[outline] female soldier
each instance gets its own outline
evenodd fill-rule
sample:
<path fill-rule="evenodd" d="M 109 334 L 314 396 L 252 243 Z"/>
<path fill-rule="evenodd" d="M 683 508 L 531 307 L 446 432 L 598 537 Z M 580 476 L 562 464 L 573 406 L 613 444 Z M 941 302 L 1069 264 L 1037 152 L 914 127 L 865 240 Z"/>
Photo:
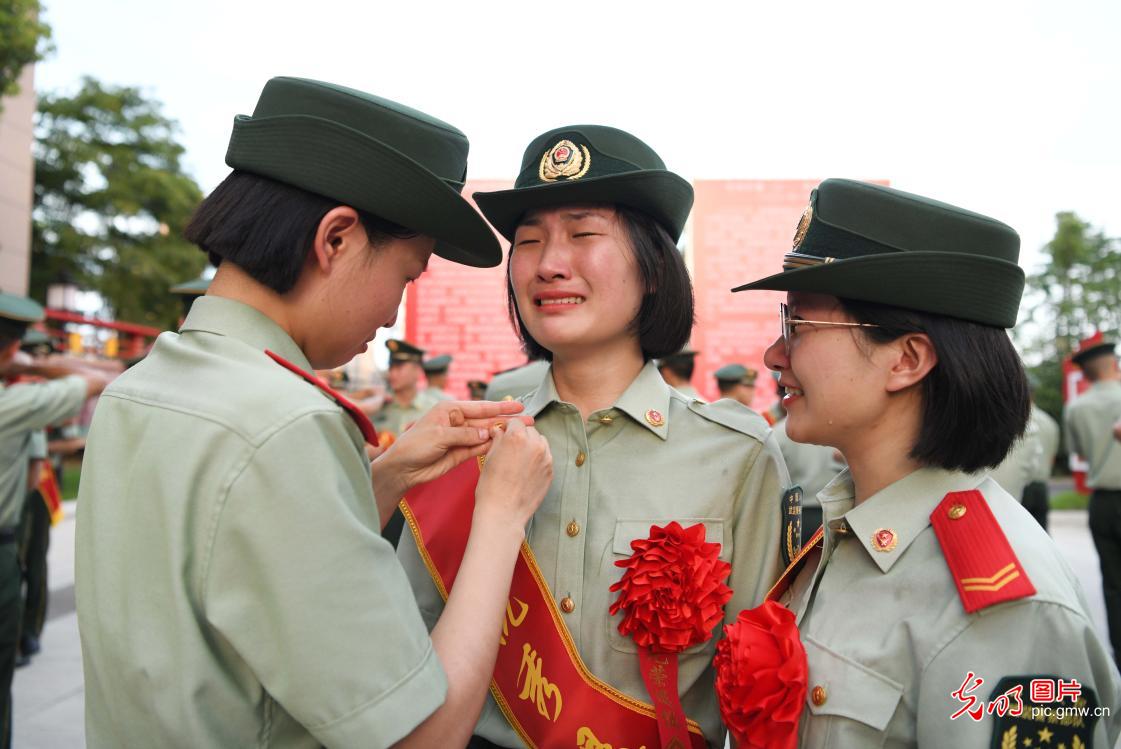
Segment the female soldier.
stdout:
<path fill-rule="evenodd" d="M 493 417 L 518 413 L 492 404 L 441 403 L 370 467 L 362 445 L 377 438 L 365 416 L 309 372 L 337 367 L 354 357 L 395 316 L 405 284 L 422 273 L 432 252 L 468 265 L 496 265 L 502 256 L 487 225 L 459 195 L 469 145 L 460 131 L 416 110 L 352 89 L 305 79 L 275 78 L 267 83 L 252 117 L 237 117 L 226 161 L 235 169 L 202 203 L 184 234 L 208 253 L 218 270 L 207 294 L 195 302 L 179 333 L 163 333 L 145 359 L 115 381 L 102 397 L 88 439 L 77 534 L 77 604 L 84 660 L 87 740 L 90 746 L 427 747 L 465 742 L 483 703 L 512 570 L 528 519 L 547 488 L 550 465 L 545 441 L 518 420 L 490 440 Z M 481 483 L 460 586 L 431 637 L 425 631 L 391 547 L 378 533 L 404 490 L 486 450 L 492 468 Z"/>
<path fill-rule="evenodd" d="M 1116 671 L 1089 617 L 1079 585 L 1048 535 L 984 470 L 999 464 L 1026 426 L 1030 402 L 1023 367 L 1004 329 L 1014 325 L 1025 278 L 1017 262 L 1020 239 L 1011 228 L 987 217 L 885 187 L 844 180 L 826 180 L 812 195 L 781 273 L 737 288 L 783 290 L 782 334 L 764 355 L 767 366 L 780 374 L 790 438 L 839 448 L 850 467 L 819 493 L 826 527 L 799 569 L 788 570 L 773 595 L 793 581 L 782 599 L 797 616 L 808 665 L 806 704 L 801 718 L 800 743 L 805 747 L 947 746 L 951 747 L 1113 746 L 1119 732 L 1115 719 L 1095 717 L 1097 705 L 1115 714 L 1121 705 Z M 1088 709 L 1076 716 L 1055 708 Z"/>
<path fill-rule="evenodd" d="M 687 342 L 694 319 L 690 279 L 675 244 L 692 204 L 691 186 L 666 169 L 657 154 L 634 136 L 610 127 L 583 125 L 555 129 L 538 136 L 527 148 L 514 189 L 473 195 L 486 218 L 512 243 L 508 268 L 508 302 L 512 318 L 529 357 L 551 360 L 551 369 L 540 386 L 522 399 L 554 456 L 554 481 L 526 536 L 565 631 L 589 671 L 607 684 L 599 688 L 648 701 L 635 641 L 619 632 L 620 617 L 609 615 L 619 562 L 632 554 L 632 543 L 673 520 L 686 527 L 703 523 L 705 539 L 719 544 L 719 558 L 731 563 L 732 612 L 761 599 L 780 569 L 781 508 L 788 475 L 762 417 L 731 401 L 707 404 L 674 391 L 659 375 L 652 360 L 679 351 Z M 687 717 L 696 721 L 711 746 L 724 746 L 724 732 L 716 707 L 709 665 L 715 644 L 696 643 L 679 655 L 679 691 Z M 518 718 L 521 694 L 503 694 L 509 722 L 491 701 L 478 726 L 475 746 L 521 747 L 527 738 L 538 745 L 559 741 L 560 720 L 538 734 Z M 403 539 L 399 550 L 424 613 L 432 622 L 442 604 L 411 539 Z M 583 714 L 587 733 L 563 737 L 571 745 L 642 743 L 638 735 L 616 725 L 611 736 L 612 717 Z M 567 710 L 578 710 L 575 686 L 560 684 Z"/>

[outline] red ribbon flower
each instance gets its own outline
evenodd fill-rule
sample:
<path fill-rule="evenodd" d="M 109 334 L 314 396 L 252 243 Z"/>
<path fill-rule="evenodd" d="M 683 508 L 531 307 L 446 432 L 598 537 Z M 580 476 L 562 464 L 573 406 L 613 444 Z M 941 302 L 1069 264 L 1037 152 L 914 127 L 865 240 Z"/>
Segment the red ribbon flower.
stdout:
<path fill-rule="evenodd" d="M 620 594 L 609 610 L 611 615 L 623 609 L 624 615 L 617 629 L 625 636 L 630 635 L 638 646 L 654 653 L 677 653 L 708 640 L 723 617 L 723 608 L 733 593 L 724 582 L 730 573 L 731 565 L 718 559 L 721 544 L 705 542 L 705 528 L 701 523 L 684 530 L 678 522 L 671 522 L 663 528 L 652 525 L 649 538 L 632 541 L 633 556 L 615 563 L 626 570 L 621 580 L 609 589 Z"/>
<path fill-rule="evenodd" d="M 806 654 L 801 642 L 793 613 L 777 602 L 769 601 L 754 609 L 742 611 L 733 624 L 725 626 L 725 638 L 718 643 L 714 663 L 716 671 L 715 686 L 723 719 L 741 749 L 795 749 L 798 737 L 798 725 L 807 689 L 808 673 Z"/>

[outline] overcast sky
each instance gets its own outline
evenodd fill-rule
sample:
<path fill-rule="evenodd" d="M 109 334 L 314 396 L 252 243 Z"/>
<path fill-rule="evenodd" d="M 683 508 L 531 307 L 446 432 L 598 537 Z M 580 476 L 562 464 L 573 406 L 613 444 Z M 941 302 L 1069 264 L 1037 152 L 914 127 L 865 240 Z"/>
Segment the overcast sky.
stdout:
<path fill-rule="evenodd" d="M 648 2 L 568 0 L 564 3 L 288 1 L 43 0 L 58 50 L 35 70 L 38 91 L 73 91 L 84 74 L 118 85 L 135 85 L 157 98 L 181 125 L 188 169 L 207 192 L 225 175 L 224 154 L 234 114 L 251 112 L 263 83 L 273 75 L 294 75 L 329 80 L 398 100 L 449 121 L 467 133 L 472 143 L 470 178 L 513 178 L 528 140 L 548 128 L 580 122 L 610 124 L 635 133 L 659 151 L 670 168 L 688 178 L 887 178 L 898 187 L 990 214 L 1016 227 L 1023 239 L 1021 262 L 1031 269 L 1053 231 L 1053 213 L 1071 209 L 1117 236 L 1121 230 L 1121 2 L 796 2 Z"/>

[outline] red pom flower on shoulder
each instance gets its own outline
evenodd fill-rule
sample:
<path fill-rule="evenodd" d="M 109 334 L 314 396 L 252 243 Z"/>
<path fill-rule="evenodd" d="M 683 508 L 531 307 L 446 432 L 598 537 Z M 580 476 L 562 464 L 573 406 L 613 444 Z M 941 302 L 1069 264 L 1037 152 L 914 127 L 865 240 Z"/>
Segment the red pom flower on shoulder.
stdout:
<path fill-rule="evenodd" d="M 797 746 L 799 721 L 807 689 L 808 665 L 793 613 L 776 601 L 767 601 L 759 607 L 741 612 L 733 624 L 725 626 L 725 638 L 718 643 L 714 663 L 716 671 L 715 686 L 723 719 L 741 749 L 793 749 Z"/>

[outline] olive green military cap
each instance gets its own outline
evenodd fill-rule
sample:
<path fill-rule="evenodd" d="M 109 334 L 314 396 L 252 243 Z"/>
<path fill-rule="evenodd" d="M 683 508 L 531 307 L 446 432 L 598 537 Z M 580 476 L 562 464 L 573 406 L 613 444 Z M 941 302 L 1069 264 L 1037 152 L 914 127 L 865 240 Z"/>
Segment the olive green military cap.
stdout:
<path fill-rule="evenodd" d="M 757 371 L 737 363 L 730 363 L 718 369 L 714 372 L 714 376 L 717 381 L 721 383 L 740 383 L 749 386 L 754 386 L 757 378 Z"/>
<path fill-rule="evenodd" d="M 1024 271 L 1017 265 L 1020 241 L 1016 231 L 1000 221 L 938 201 L 883 186 L 844 179 L 828 179 L 811 193 L 810 203 L 797 227 L 791 252 L 785 256 L 783 272 L 734 288 L 733 292 L 757 289 L 814 292 L 954 317 L 996 327 L 1014 326 L 1025 281 Z"/>
<path fill-rule="evenodd" d="M 1098 333 L 1093 336 L 1080 342 L 1079 346 L 1072 356 L 1071 359 L 1074 364 L 1081 366 L 1087 362 L 1102 356 L 1114 354 L 1116 344 L 1105 340 L 1101 333 Z"/>
<path fill-rule="evenodd" d="M 499 264 L 502 252 L 489 226 L 460 194 L 465 183 L 469 141 L 462 132 L 445 122 L 392 101 L 342 86 L 301 78 L 277 77 L 267 82 L 252 116 L 237 115 L 225 161 L 230 167 L 274 179 L 346 204 L 436 239 L 436 255 L 470 266 L 491 267 Z"/>
<path fill-rule="evenodd" d="M 596 125 L 572 125 L 551 130 L 535 138 L 525 150 L 520 170 L 513 189 L 472 194 L 479 208 L 499 233 L 512 242 L 518 223 L 528 210 L 575 203 L 606 203 L 624 205 L 647 214 L 660 223 L 675 240 L 680 237 L 693 202 L 693 188 L 687 181 L 666 169 L 663 161 L 653 149 L 633 135 L 615 128 Z"/>
<path fill-rule="evenodd" d="M 0 293 L 0 318 L 18 324 L 28 324 L 42 321 L 45 317 L 45 312 L 43 307 L 32 299 L 14 294 Z"/>
<path fill-rule="evenodd" d="M 453 360 L 452 356 L 445 354 L 423 361 L 422 368 L 426 374 L 441 374 L 447 371 Z"/>
<path fill-rule="evenodd" d="M 475 379 L 466 381 L 466 383 L 471 399 L 484 399 L 488 383 L 484 380 L 473 380 Z"/>
<path fill-rule="evenodd" d="M 386 341 L 386 346 L 389 352 L 389 360 L 391 364 L 396 363 L 411 362 L 422 363 L 425 351 L 411 343 L 402 339 L 390 339 Z"/>
<path fill-rule="evenodd" d="M 195 279 L 172 286 L 169 290 L 172 294 L 191 297 L 201 296 L 206 294 L 212 279 L 205 277 L 200 277 Z"/>

